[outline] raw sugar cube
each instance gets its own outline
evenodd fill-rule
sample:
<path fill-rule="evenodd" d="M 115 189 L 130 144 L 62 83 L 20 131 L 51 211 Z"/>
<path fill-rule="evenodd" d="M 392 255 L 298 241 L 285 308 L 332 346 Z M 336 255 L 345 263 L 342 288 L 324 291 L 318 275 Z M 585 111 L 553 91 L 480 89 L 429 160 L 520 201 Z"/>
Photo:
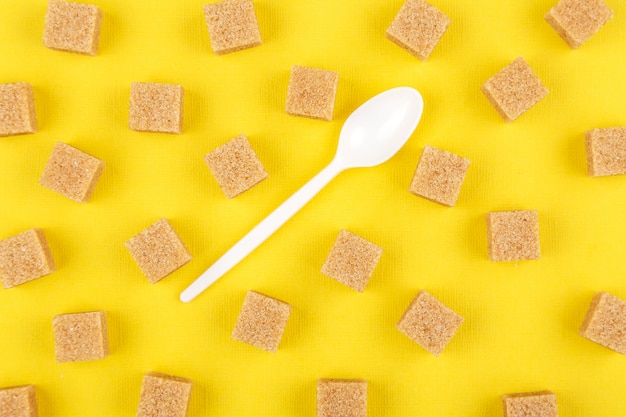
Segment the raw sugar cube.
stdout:
<path fill-rule="evenodd" d="M 97 6 L 93 5 L 55 0 L 48 1 L 48 7 L 45 19 L 43 42 L 46 47 L 56 50 L 90 55 L 95 56 L 98 52 L 102 16 L 102 12 Z"/>
<path fill-rule="evenodd" d="M 102 173 L 105 165 L 104 162 L 90 155 L 62 142 L 58 142 L 54 145 L 52 153 L 47 162 L 38 184 L 79 203 L 85 203 L 89 200 Z"/>
<path fill-rule="evenodd" d="M 35 387 L 31 385 L 1 388 L 0 389 L 0 417 L 37 417 L 38 415 Z"/>
<path fill-rule="evenodd" d="M 140 399 L 137 412 L 135 417 L 186 417 L 192 389 L 193 382 L 188 379 L 159 373 L 151 372 L 144 376 L 140 395 Z"/>
<path fill-rule="evenodd" d="M 434 49 L 447 29 L 450 23 L 448 16 L 432 5 L 423 0 L 406 0 L 386 32 L 387 38 L 416 57 L 423 61 L 427 59 Z"/>
<path fill-rule="evenodd" d="M 225 144 L 220 146 L 205 156 L 205 161 L 225 195 L 230 199 L 249 189 L 268 177 L 268 175 L 245 135 L 239 135 Z"/>
<path fill-rule="evenodd" d="M 293 66 L 290 73 L 285 112 L 291 115 L 323 120 L 332 121 L 336 93 L 339 76 L 337 72 L 315 68 L 300 66 Z"/>
<path fill-rule="evenodd" d="M 457 155 L 436 148 L 431 146 L 425 146 L 421 157 L 413 177 L 409 190 L 412 193 L 438 203 L 452 207 L 456 204 L 470 161 Z"/>
<path fill-rule="evenodd" d="M 249 344 L 272 353 L 277 351 L 291 311 L 291 305 L 279 300 L 254 291 L 248 291 L 234 329 L 232 334 L 232 338 Z"/>
<path fill-rule="evenodd" d="M 154 284 L 173 272 L 190 261 L 193 258 L 167 219 L 162 218 L 129 240 L 124 244 L 143 273 L 148 279 L 150 283 Z"/>
<path fill-rule="evenodd" d="M 598 292 L 594 297 L 579 332 L 581 336 L 615 351 L 626 355 L 626 301 L 608 293 L 604 292 Z"/>
<path fill-rule="evenodd" d="M 506 261 L 529 260 L 536 260 L 541 258 L 539 231 L 538 212 L 533 210 L 520 210 L 514 211 L 491 212 L 487 214 L 488 251 L 490 260 L 495 262 Z"/>
<path fill-rule="evenodd" d="M 317 417 L 367 417 L 367 389 L 368 385 L 367 381 L 361 380 L 337 379 L 319 379 L 317 386 Z"/>
<path fill-rule="evenodd" d="M 497 73 L 484 83 L 481 90 L 505 121 L 510 122 L 517 118 L 536 104 L 548 94 L 548 90 L 523 58 L 519 57 L 510 64 Z"/>
<path fill-rule="evenodd" d="M 575 49 L 579 47 L 588 40 L 606 24 L 613 16 L 613 10 L 602 0 L 561 0 L 545 14 L 545 19 L 566 42 L 571 48 Z"/>
<path fill-rule="evenodd" d="M 397 329 L 425 349 L 435 356 L 439 356 L 446 346 L 451 340 L 462 323 L 464 319 L 448 307 L 424 290 L 418 293 L 402 316 L 397 324 Z"/>
<path fill-rule="evenodd" d="M 504 413 L 504 417 L 558 417 L 558 412 L 556 399 L 556 395 L 550 391 L 535 392 L 508 394 L 502 396 Z"/>
<path fill-rule="evenodd" d="M 130 109 L 129 128 L 136 131 L 170 133 L 180 134 L 182 131 L 184 100 L 184 90 L 181 85 L 173 84 L 135 82 L 131 84 L 130 101 Z"/>
<path fill-rule="evenodd" d="M 262 44 L 261 36 L 252 0 L 225 0 L 219 2 L 203 6 L 203 10 L 210 37 L 212 49 L 218 55 L 224 54 L 258 46 Z"/>
<path fill-rule="evenodd" d="M 33 280 L 49 274 L 56 270 L 54 262 L 47 242 L 42 229 L 30 229 L 15 236 L 4 239 L 0 241 L 0 276 L 2 280 L 2 284 L 4 288 L 10 288 Z"/>
<path fill-rule="evenodd" d="M 55 353 L 57 362 L 74 362 L 96 360 L 103 359 L 109 355 L 108 332 L 107 333 L 106 314 L 104 311 L 75 313 L 58 315 L 53 318 L 53 328 L 55 344 Z"/>
<path fill-rule="evenodd" d="M 0 84 L 0 137 L 33 133 L 37 132 L 37 123 L 35 111 L 33 88 L 31 84 L 24 82 Z"/>
<path fill-rule="evenodd" d="M 383 251 L 384 250 L 373 243 L 346 230 L 341 230 L 321 270 L 323 274 L 359 292 L 363 292 L 379 261 Z"/>
<path fill-rule="evenodd" d="M 615 128 L 594 129 L 587 132 L 585 136 L 587 160 L 588 175 L 592 177 L 626 174 L 626 127 L 617 127 Z"/>

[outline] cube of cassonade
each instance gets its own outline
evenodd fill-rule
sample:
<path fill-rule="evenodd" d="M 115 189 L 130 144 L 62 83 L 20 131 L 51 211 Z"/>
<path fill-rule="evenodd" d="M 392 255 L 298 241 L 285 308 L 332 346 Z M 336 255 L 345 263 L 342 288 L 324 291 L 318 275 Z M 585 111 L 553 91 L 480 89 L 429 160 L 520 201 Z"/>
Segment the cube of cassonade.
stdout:
<path fill-rule="evenodd" d="M 536 260 L 541 258 L 539 231 L 538 212 L 533 210 L 521 210 L 515 211 L 492 212 L 487 214 L 488 253 L 490 260 L 495 262 L 525 260 Z"/>
<path fill-rule="evenodd" d="M 55 0 L 49 0 L 45 21 L 43 40 L 45 46 L 55 50 L 85 54 L 95 56 L 98 52 L 99 41 L 102 16 L 102 12 L 97 6 L 93 5 Z"/>
<path fill-rule="evenodd" d="M 464 319 L 430 294 L 424 290 L 418 293 L 402 316 L 397 324 L 397 329 L 425 349 L 434 355 L 439 356 L 446 346 L 451 340 L 462 323 Z"/>
<path fill-rule="evenodd" d="M 337 72 L 301 66 L 293 66 L 291 70 L 287 94 L 286 107 L 285 112 L 291 115 L 323 120 L 332 121 L 336 93 L 339 76 Z"/>
<path fill-rule="evenodd" d="M 148 279 L 150 283 L 154 284 L 173 272 L 190 261 L 193 258 L 167 219 L 160 219 L 142 232 L 128 240 L 125 244 L 126 247 L 143 273 Z"/>
<path fill-rule="evenodd" d="M 517 118 L 536 104 L 548 94 L 548 90 L 523 58 L 519 57 L 492 77 L 482 86 L 481 90 L 505 121 L 510 122 Z"/>
<path fill-rule="evenodd" d="M 470 161 L 457 155 L 429 146 L 425 146 L 408 191 L 414 194 L 444 205 L 452 207 L 456 202 L 469 165 Z"/>
<path fill-rule="evenodd" d="M 16 83 L 0 84 L 0 137 L 33 133 L 37 132 L 37 124 L 34 101 L 33 87 L 29 83 L 21 82 Z"/>
<path fill-rule="evenodd" d="M 317 417 L 333 417 L 337 416 L 354 417 L 367 417 L 367 381 L 362 380 L 332 379 L 320 379 L 317 385 Z"/>
<path fill-rule="evenodd" d="M 223 145 L 217 148 L 205 156 L 205 161 L 225 195 L 230 199 L 249 189 L 255 185 L 268 177 L 268 175 L 245 135 L 239 135 Z"/>
<path fill-rule="evenodd" d="M 626 127 L 596 129 L 586 132 L 585 138 L 587 158 L 588 175 L 592 177 L 615 175 L 626 174 Z"/>
<path fill-rule="evenodd" d="M 0 417 L 37 417 L 38 413 L 36 399 L 36 393 L 35 388 L 32 384 L 23 386 L 0 388 Z"/>
<path fill-rule="evenodd" d="M 33 280 L 54 272 L 56 269 L 48 244 L 41 229 L 30 229 L 17 235 L 0 241 L 0 274 L 4 288 L 10 288 Z"/>
<path fill-rule="evenodd" d="M 103 359 L 109 355 L 108 334 L 106 320 L 106 313 L 102 311 L 75 313 L 58 315 L 53 318 L 53 329 L 55 344 L 55 353 L 57 362 L 74 362 L 96 360 Z"/>
<path fill-rule="evenodd" d="M 576 49 L 592 37 L 603 26 L 613 17 L 613 12 L 609 6 L 602 0 L 561 0 L 545 15 L 545 19 L 568 44 L 571 48 Z"/>
<path fill-rule="evenodd" d="M 338 281 L 339 282 L 360 292 L 363 292 L 382 254 L 383 249 L 372 243 L 346 230 L 341 230 L 321 270 L 323 274 Z"/>
<path fill-rule="evenodd" d="M 615 351 L 626 355 L 626 313 L 626 301 L 605 292 L 598 292 L 593 299 L 580 330 L 580 335 L 590 340 Z"/>
<path fill-rule="evenodd" d="M 178 134 L 182 132 L 184 100 L 184 90 L 182 86 L 174 84 L 166 84 L 135 82 L 131 84 L 130 101 L 130 112 L 129 125 L 131 129 L 136 131 L 170 133 L 174 133 Z"/>
<path fill-rule="evenodd" d="M 203 10 L 210 37 L 212 49 L 215 53 L 219 55 L 237 51 L 261 45 L 262 41 L 260 32 L 252 0 L 226 0 L 203 6 Z"/>
<path fill-rule="evenodd" d="M 387 38 L 416 57 L 423 61 L 427 59 L 447 29 L 450 23 L 449 17 L 432 5 L 423 0 L 406 0 L 386 32 Z"/>
<path fill-rule="evenodd" d="M 507 394 L 502 397 L 504 413 L 504 417 L 558 417 L 558 412 L 556 399 L 556 395 L 550 391 L 542 391 L 538 392 Z"/>
<path fill-rule="evenodd" d="M 248 291 L 234 329 L 232 334 L 232 338 L 249 344 L 272 353 L 277 351 L 291 311 L 291 305 L 279 300 L 254 291 Z"/>
<path fill-rule="evenodd" d="M 105 165 L 104 162 L 90 155 L 62 142 L 57 142 L 54 147 L 51 155 L 48 160 L 38 184 L 79 203 L 86 203 L 92 195 L 98 180 L 102 173 Z"/>
<path fill-rule="evenodd" d="M 140 399 L 137 412 L 135 417 L 184 417 L 186 416 L 191 394 L 193 382 L 189 379 L 152 372 L 144 376 L 140 395 Z"/>

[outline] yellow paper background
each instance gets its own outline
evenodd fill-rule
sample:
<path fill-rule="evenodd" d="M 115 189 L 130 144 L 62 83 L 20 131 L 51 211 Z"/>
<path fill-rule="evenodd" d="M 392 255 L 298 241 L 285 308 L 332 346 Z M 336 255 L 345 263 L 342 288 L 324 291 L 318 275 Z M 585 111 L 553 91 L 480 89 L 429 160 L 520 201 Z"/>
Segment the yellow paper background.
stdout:
<path fill-rule="evenodd" d="M 255 0 L 263 46 L 219 57 L 212 53 L 200 1 L 97 0 L 104 14 L 99 56 L 89 57 L 48 50 L 41 43 L 46 2 L 42 0 L 4 1 L 0 22 L 0 82 L 26 81 L 33 84 L 40 131 L 35 135 L 0 138 L 0 239 L 33 227 L 43 227 L 59 270 L 50 276 L 0 293 L 0 386 L 36 384 L 41 416 L 134 416 L 143 374 L 154 370 L 195 380 L 188 416 L 314 416 L 317 378 L 362 378 L 369 381 L 368 413 L 372 416 L 445 416 L 494 417 L 502 415 L 500 397 L 503 393 L 550 389 L 557 394 L 561 417 L 620 416 L 625 408 L 626 358 L 580 337 L 577 332 L 594 292 L 603 289 L 626 299 L 625 233 L 626 177 L 592 178 L 587 177 L 583 133 L 592 128 L 625 125 L 626 2 L 607 0 L 616 17 L 579 50 L 572 51 L 542 18 L 555 0 L 498 1 L 431 1 L 451 18 L 452 24 L 427 62 L 421 62 L 386 39 L 384 33 L 403 1 Z M 409 142 L 393 159 L 380 167 L 344 172 L 259 249 L 190 305 L 178 302 L 178 293 L 252 227 L 331 160 L 342 123 L 352 110 L 372 95 L 402 84 L 420 89 L 425 101 L 424 118 Z M 127 128 L 129 87 L 132 81 L 179 83 L 186 89 L 184 131 L 181 135 L 138 133 Z M 487 261 L 484 213 L 510 209 L 539 210 L 542 260 L 497 264 Z M 56 364 L 50 320 L 55 314 L 106 309 L 112 355 L 102 361 Z M 415 294 L 423 287 L 464 317 L 465 323 L 440 357 L 435 358 L 398 332 L 394 325 Z M 77 204 L 38 185 L 38 180 L 55 141 L 64 141 L 108 163 L 88 205 Z M 512 124 L 505 124 L 480 92 L 481 83 L 518 56 L 523 56 L 550 90 L 550 95 Z M 150 285 L 124 248 L 125 241 L 161 217 L 168 218 L 193 255 L 193 261 L 155 285 Z M 457 206 L 450 209 L 411 195 L 407 188 L 425 143 L 450 151 L 472 160 Z M 246 292 L 253 289 L 289 302 L 294 308 L 278 353 L 273 355 L 231 339 L 230 335 Z M 247 135 L 271 177 L 233 200 L 226 200 L 204 163 L 202 156 L 241 132 Z M 318 272 L 337 234 L 343 227 L 384 247 L 384 255 L 363 295 L 344 287 Z M 289 72 L 292 64 L 332 69 L 341 73 L 332 123 L 287 116 L 283 111 Z"/>

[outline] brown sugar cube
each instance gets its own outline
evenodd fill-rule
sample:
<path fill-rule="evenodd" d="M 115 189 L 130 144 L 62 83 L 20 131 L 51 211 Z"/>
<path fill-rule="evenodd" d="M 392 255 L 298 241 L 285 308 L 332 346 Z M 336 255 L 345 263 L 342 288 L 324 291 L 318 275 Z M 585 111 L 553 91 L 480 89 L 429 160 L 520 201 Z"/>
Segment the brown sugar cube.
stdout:
<path fill-rule="evenodd" d="M 336 93 L 339 76 L 338 72 L 301 66 L 293 66 L 290 73 L 285 112 L 291 115 L 329 121 L 332 120 Z"/>
<path fill-rule="evenodd" d="M 25 134 L 34 133 L 37 131 L 37 123 L 35 111 L 33 88 L 31 84 L 23 82 L 0 84 L 0 137 Z"/>
<path fill-rule="evenodd" d="M 317 417 L 367 417 L 367 389 L 368 385 L 367 381 L 361 380 L 335 379 L 319 379 L 317 386 Z"/>
<path fill-rule="evenodd" d="M 143 273 L 148 279 L 150 283 L 154 284 L 173 272 L 190 261 L 193 258 L 167 219 L 162 218 L 129 240 L 124 244 Z"/>
<path fill-rule="evenodd" d="M 321 270 L 321 273 L 359 292 L 363 292 L 382 254 L 383 249 L 372 243 L 346 230 L 341 230 Z"/>
<path fill-rule="evenodd" d="M 39 184 L 70 199 L 80 203 L 85 203 L 89 200 L 102 173 L 105 165 L 105 162 L 62 142 L 57 142 L 54 146 L 52 153 L 47 162 L 39 182 Z"/>
<path fill-rule="evenodd" d="M 571 48 L 575 49 L 579 47 L 588 40 L 603 26 L 613 17 L 613 10 L 602 0 L 561 0 L 545 14 L 545 19 L 568 44 Z"/>
<path fill-rule="evenodd" d="M 423 289 L 417 294 L 401 317 L 397 325 L 397 329 L 419 345 L 435 356 L 439 356 L 446 346 L 451 340 L 462 323 L 464 319 L 430 294 Z"/>
<path fill-rule="evenodd" d="M 558 412 L 556 399 L 556 395 L 550 391 L 535 392 L 508 394 L 502 396 L 504 413 L 504 417 L 558 417 Z"/>
<path fill-rule="evenodd" d="M 205 156 L 205 161 L 225 195 L 230 199 L 249 189 L 255 185 L 268 177 L 268 175 L 245 135 L 239 135 L 223 145 L 217 148 Z"/>
<path fill-rule="evenodd" d="M 626 174 L 626 127 L 618 127 L 614 128 L 594 129 L 587 132 L 585 136 L 587 159 L 588 175 L 592 177 L 615 175 Z"/>
<path fill-rule="evenodd" d="M 245 298 L 243 305 L 232 334 L 232 338 L 249 344 L 272 353 L 276 352 L 278 348 L 292 308 L 289 304 L 279 300 L 254 291 L 248 291 Z"/>
<path fill-rule="evenodd" d="M 412 193 L 438 203 L 452 207 L 455 205 L 470 162 L 469 160 L 448 152 L 429 146 L 425 146 L 421 157 L 413 177 L 409 190 Z"/>
<path fill-rule="evenodd" d="M 203 6 L 203 10 L 210 37 L 212 49 L 216 54 L 220 55 L 258 46 L 262 44 L 261 36 L 252 0 L 225 0 L 219 2 Z"/>
<path fill-rule="evenodd" d="M 37 417 L 38 413 L 36 399 L 36 393 L 35 388 L 32 384 L 23 386 L 0 388 L 0 417 Z"/>
<path fill-rule="evenodd" d="M 135 417 L 184 417 L 186 416 L 191 394 L 193 382 L 189 379 L 154 372 L 150 372 L 144 376 L 140 395 L 140 399 L 137 412 Z"/>
<path fill-rule="evenodd" d="M 99 41 L 102 16 L 102 12 L 97 6 L 93 5 L 55 0 L 48 1 L 48 7 L 45 19 L 43 42 L 45 46 L 51 49 L 90 55 L 95 56 L 98 52 Z"/>
<path fill-rule="evenodd" d="M 598 292 L 594 297 L 579 332 L 581 336 L 615 351 L 626 355 L 626 301 L 605 292 Z"/>
<path fill-rule="evenodd" d="M 483 84 L 481 90 L 505 121 L 510 122 L 514 120 L 529 109 L 546 96 L 549 92 L 548 90 L 523 58 L 519 57 L 503 69 L 497 73 Z"/>
<path fill-rule="evenodd" d="M 423 0 L 406 0 L 386 32 L 386 37 L 396 44 L 421 60 L 425 61 L 438 43 L 450 24 L 450 20 L 448 16 L 432 5 Z"/>
<path fill-rule="evenodd" d="M 182 134 L 184 91 L 182 86 L 174 84 L 166 84 L 135 82 L 131 84 L 130 101 L 130 114 L 129 123 L 130 129 L 137 131 L 152 132 L 171 133 Z"/>
<path fill-rule="evenodd" d="M 91 312 L 75 313 L 58 315 L 53 318 L 53 329 L 55 344 L 55 353 L 57 362 L 74 362 L 96 360 L 103 359 L 109 355 L 108 332 L 107 333 L 106 314 L 103 310 Z"/>
<path fill-rule="evenodd" d="M 0 276 L 2 280 L 2 284 L 4 288 L 10 288 L 33 280 L 49 274 L 56 270 L 54 262 L 47 242 L 41 229 L 30 229 L 15 236 L 4 239 L 0 241 Z"/>
<path fill-rule="evenodd" d="M 492 212 L 487 214 L 488 253 L 490 260 L 495 262 L 525 260 L 536 260 L 541 258 L 539 233 L 538 212 L 533 210 L 521 210 L 519 211 L 514 211 Z"/>

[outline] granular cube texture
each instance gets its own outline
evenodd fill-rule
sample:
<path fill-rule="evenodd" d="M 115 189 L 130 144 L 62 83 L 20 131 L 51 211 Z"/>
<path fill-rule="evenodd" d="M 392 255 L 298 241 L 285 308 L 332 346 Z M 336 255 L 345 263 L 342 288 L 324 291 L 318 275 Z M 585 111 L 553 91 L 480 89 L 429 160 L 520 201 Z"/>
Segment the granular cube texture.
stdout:
<path fill-rule="evenodd" d="M 48 244 L 41 229 L 30 229 L 15 236 L 4 239 L 0 241 L 0 276 L 2 280 L 2 284 L 4 288 L 10 288 L 33 280 L 54 272 L 56 269 Z"/>
<path fill-rule="evenodd" d="M 541 83 L 541 81 L 523 58 L 519 57 L 484 83 L 481 90 L 505 121 L 510 122 L 514 120 L 532 107 L 549 93 L 548 89 Z"/>
<path fill-rule="evenodd" d="M 317 417 L 367 417 L 367 389 L 368 385 L 367 381 L 361 380 L 335 379 L 319 379 L 317 386 Z"/>
<path fill-rule="evenodd" d="M 626 301 L 608 293 L 604 292 L 598 292 L 594 297 L 579 332 L 581 336 L 615 351 L 626 355 Z"/>
<path fill-rule="evenodd" d="M 336 93 L 339 76 L 338 72 L 301 66 L 293 66 L 290 73 L 285 112 L 291 115 L 306 117 L 328 121 L 332 120 Z"/>
<path fill-rule="evenodd" d="M 538 212 L 533 210 L 521 210 L 515 211 L 492 212 L 487 214 L 488 253 L 490 260 L 495 262 L 506 261 L 529 260 L 536 260 L 541 258 L 539 231 Z"/>
<path fill-rule="evenodd" d="M 190 261 L 192 257 L 167 219 L 160 219 L 149 227 L 127 241 L 125 245 L 145 276 L 149 281 L 152 285 Z"/>
<path fill-rule="evenodd" d="M 450 23 L 449 17 L 432 5 L 423 0 L 407 0 L 403 5 L 386 32 L 387 38 L 423 61 L 427 59 L 447 29 Z"/>
<path fill-rule="evenodd" d="M 249 344 L 264 350 L 274 353 L 278 348 L 291 311 L 291 305 L 279 300 L 254 291 L 248 291 L 234 329 L 232 334 L 232 338 Z"/>
<path fill-rule="evenodd" d="M 193 382 L 189 379 L 152 372 L 144 376 L 140 395 L 140 399 L 137 412 L 135 417 L 186 417 L 188 406 L 191 395 Z"/>
<path fill-rule="evenodd" d="M 219 55 L 237 51 L 261 45 L 262 41 L 260 32 L 252 0 L 226 0 L 203 6 L 203 10 L 210 37 L 212 49 L 215 53 Z"/>
<path fill-rule="evenodd" d="M 48 160 L 38 184 L 79 203 L 86 203 L 92 195 L 98 180 L 102 173 L 105 165 L 104 162 L 90 155 L 62 142 L 57 142 L 54 146 L 52 153 Z"/>
<path fill-rule="evenodd" d="M 91 312 L 75 313 L 58 315 L 53 318 L 53 328 L 55 344 L 55 353 L 57 362 L 74 362 L 96 360 L 103 359 L 109 355 L 108 332 L 107 333 L 106 314 L 103 310 Z"/>
<path fill-rule="evenodd" d="M 408 191 L 414 194 L 444 205 L 451 206 L 455 205 L 470 162 L 470 161 L 457 155 L 429 146 L 425 146 Z"/>
<path fill-rule="evenodd" d="M 585 136 L 587 159 L 588 175 L 592 177 L 615 175 L 626 174 L 626 127 L 618 127 L 614 128 L 594 129 L 587 132 Z"/>
<path fill-rule="evenodd" d="M 48 1 L 48 7 L 45 19 L 43 42 L 46 47 L 57 50 L 85 54 L 95 56 L 98 52 L 99 41 L 102 16 L 102 12 L 97 6 L 93 5 L 55 0 Z"/>
<path fill-rule="evenodd" d="M 247 190 L 268 177 L 268 175 L 245 135 L 239 135 L 223 145 L 217 148 L 205 156 L 205 161 L 227 198 L 232 198 Z"/>
<path fill-rule="evenodd" d="M 534 392 L 507 394 L 502 397 L 504 413 L 504 417 L 558 417 L 558 412 L 556 399 L 556 395 L 549 391 Z"/>
<path fill-rule="evenodd" d="M 37 123 L 35 111 L 33 88 L 31 84 L 23 82 L 0 84 L 0 137 L 33 133 L 37 132 Z"/>
<path fill-rule="evenodd" d="M 579 47 L 588 40 L 603 26 L 613 17 L 613 10 L 602 0 L 561 0 L 545 14 L 545 19 L 568 44 L 571 48 L 575 49 Z"/>
<path fill-rule="evenodd" d="M 434 355 L 439 356 L 461 325 L 464 319 L 427 292 L 423 290 L 418 293 L 402 316 L 397 324 L 398 330 L 414 341 L 419 345 Z"/>
<path fill-rule="evenodd" d="M 360 292 L 363 292 L 382 254 L 383 249 L 372 243 L 346 230 L 341 230 L 321 270 L 323 274 L 335 280 Z"/>
<path fill-rule="evenodd" d="M 132 130 L 150 132 L 173 133 L 180 134 L 182 131 L 184 100 L 184 90 L 182 86 L 174 84 L 166 84 L 135 82 L 131 84 L 130 101 L 130 110 L 129 125 Z"/>
<path fill-rule="evenodd" d="M 37 417 L 38 413 L 36 399 L 36 393 L 35 388 L 32 384 L 23 386 L 0 388 L 0 417 Z"/>

